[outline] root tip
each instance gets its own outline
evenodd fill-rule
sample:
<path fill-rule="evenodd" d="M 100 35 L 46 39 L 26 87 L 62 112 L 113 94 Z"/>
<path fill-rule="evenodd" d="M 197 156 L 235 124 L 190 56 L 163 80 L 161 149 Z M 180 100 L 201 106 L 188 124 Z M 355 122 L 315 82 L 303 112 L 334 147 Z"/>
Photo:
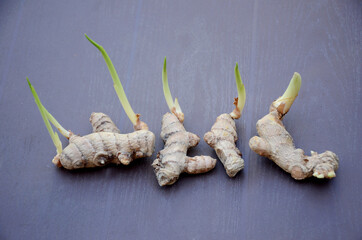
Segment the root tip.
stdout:
<path fill-rule="evenodd" d="M 62 168 L 62 165 L 60 161 L 60 154 L 58 154 L 53 158 L 52 162 L 53 164 L 60 168 L 61 166 Z"/>
<path fill-rule="evenodd" d="M 332 178 L 336 177 L 336 175 L 334 171 L 332 171 L 328 173 L 328 178 Z"/>

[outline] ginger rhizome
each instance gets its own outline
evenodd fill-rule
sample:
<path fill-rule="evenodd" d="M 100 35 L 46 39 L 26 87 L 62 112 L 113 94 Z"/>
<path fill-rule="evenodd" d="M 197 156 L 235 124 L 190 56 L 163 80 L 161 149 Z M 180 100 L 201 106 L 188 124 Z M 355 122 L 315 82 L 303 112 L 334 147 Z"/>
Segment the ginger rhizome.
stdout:
<path fill-rule="evenodd" d="M 68 146 L 63 150 L 61 154 L 56 156 L 53 160 L 53 163 L 59 166 L 62 166 L 67 169 L 87 168 L 92 167 L 103 166 L 111 163 L 118 164 L 128 165 L 135 159 L 151 156 L 154 150 L 154 140 L 155 138 L 152 132 L 145 130 L 141 130 L 126 134 L 119 134 L 111 132 L 98 132 L 83 136 L 71 135 Z"/>
<path fill-rule="evenodd" d="M 215 167 L 216 160 L 208 156 L 200 156 L 190 157 L 186 156 L 188 148 L 196 146 L 199 143 L 200 139 L 197 135 L 186 131 L 183 125 L 184 115 L 178 102 L 177 98 L 173 101 L 168 84 L 166 66 L 166 59 L 165 57 L 162 75 L 164 95 L 167 103 L 171 112 L 172 113 L 167 113 L 163 116 L 162 123 L 161 137 L 165 143 L 164 149 L 159 152 L 152 165 L 154 169 L 158 182 L 160 186 L 171 185 L 177 181 L 181 173 L 185 172 L 191 174 L 196 174 L 208 172 Z"/>
<path fill-rule="evenodd" d="M 338 168 L 339 160 L 336 154 L 330 151 L 325 151 L 324 153 L 318 154 L 312 151 L 310 156 L 304 155 L 304 151 L 301 149 L 296 149 L 291 136 L 285 128 L 282 122 L 283 117 L 289 110 L 297 96 L 301 85 L 301 76 L 297 73 L 295 73 L 285 93 L 271 104 L 268 114 L 259 120 L 256 125 L 257 131 L 259 136 L 255 136 L 250 139 L 249 144 L 250 148 L 259 155 L 269 158 L 285 171 L 291 174 L 294 179 L 301 180 L 313 176 L 319 178 L 332 178 L 336 176 L 335 172 Z"/>
<path fill-rule="evenodd" d="M 224 166 L 226 172 L 229 177 L 234 177 L 238 172 L 244 168 L 244 161 L 241 157 L 242 155 L 235 143 L 238 138 L 236 130 L 236 126 L 234 120 L 240 118 L 245 102 L 246 95 L 245 94 L 245 88 L 242 82 L 238 68 L 238 64 L 236 64 L 235 71 L 235 76 L 238 93 L 238 97 L 234 101 L 235 108 L 230 114 L 226 113 L 222 114 L 217 117 L 216 121 L 209 132 L 204 135 L 204 139 L 208 145 L 214 149 L 218 157 Z"/>
<path fill-rule="evenodd" d="M 67 169 L 76 169 L 103 166 L 111 163 L 118 164 L 128 165 L 135 159 L 146 157 L 150 157 L 154 151 L 155 135 L 149 130 L 147 125 L 139 119 L 140 115 L 134 113 L 128 101 L 118 76 L 112 63 L 105 50 L 88 37 L 86 38 L 100 50 L 105 60 L 113 80 L 115 90 L 124 109 L 134 126 L 135 132 L 127 134 L 120 134 L 120 130 L 114 124 L 110 117 L 102 113 L 92 113 L 90 119 L 93 129 L 93 133 L 83 136 L 78 136 L 64 129 L 46 109 L 41 103 L 39 98 L 34 88 L 28 79 L 28 83 L 37 105 L 53 142 L 57 149 L 57 153 L 52 162 L 59 167 L 63 167 Z M 62 135 L 69 139 L 69 145 L 63 149 L 61 142 L 58 136 L 51 127 L 50 122 L 57 128 Z"/>
<path fill-rule="evenodd" d="M 134 159 L 152 156 L 154 148 L 155 137 L 153 133 L 147 130 L 141 130 L 128 134 L 119 134 L 117 126 L 111 126 L 106 130 L 99 127 L 102 123 L 98 121 L 92 122 L 94 133 L 83 136 L 78 136 L 69 131 L 65 130 L 45 108 L 42 104 L 34 88 L 28 79 L 29 86 L 39 109 L 53 142 L 57 149 L 57 155 L 53 158 L 52 162 L 59 167 L 63 167 L 67 169 L 73 169 L 103 166 L 111 163 L 128 165 Z M 63 149 L 59 137 L 52 129 L 50 122 L 59 130 L 62 135 L 69 139 L 69 145 Z M 111 121 L 107 115 L 98 113 L 100 119 L 106 119 Z M 91 119 L 95 119 L 93 112 Z"/>

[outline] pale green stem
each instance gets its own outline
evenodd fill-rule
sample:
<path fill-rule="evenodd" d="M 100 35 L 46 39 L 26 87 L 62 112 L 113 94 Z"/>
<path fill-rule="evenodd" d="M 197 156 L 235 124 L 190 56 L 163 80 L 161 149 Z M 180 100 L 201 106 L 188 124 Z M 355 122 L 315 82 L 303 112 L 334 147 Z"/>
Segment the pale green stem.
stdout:
<path fill-rule="evenodd" d="M 283 95 L 273 102 L 274 107 L 282 114 L 286 114 L 289 110 L 294 101 L 298 95 L 301 85 L 301 77 L 299 73 L 295 72 L 290 82 L 288 87 L 284 93 Z"/>
<path fill-rule="evenodd" d="M 246 98 L 246 94 L 244 85 L 242 81 L 238 67 L 238 63 L 236 63 L 235 70 L 235 76 L 237 88 L 238 94 L 238 100 L 237 107 L 241 114 L 242 111 L 244 107 Z"/>
<path fill-rule="evenodd" d="M 166 65 L 167 65 L 166 61 L 166 57 L 165 56 L 164 62 L 162 74 L 163 90 L 165 98 L 165 99 L 170 110 L 172 113 L 172 110 L 175 106 L 173 100 L 169 87 L 168 82 L 167 72 Z"/>
<path fill-rule="evenodd" d="M 47 109 L 44 108 L 45 111 L 48 119 L 57 129 L 63 136 L 69 139 L 70 135 L 70 132 L 63 128 L 59 123 L 47 110 Z"/>
<path fill-rule="evenodd" d="M 176 112 L 181 113 L 182 113 L 182 111 L 177 98 L 175 98 L 175 106 Z"/>
<path fill-rule="evenodd" d="M 162 78 L 164 95 L 166 101 L 169 108 L 171 112 L 175 111 L 175 113 L 179 114 L 183 114 L 177 98 L 175 98 L 175 101 L 173 101 L 168 82 L 167 72 L 166 65 L 167 67 L 166 58 L 165 56 L 164 62 L 162 74 Z"/>
<path fill-rule="evenodd" d="M 62 151 L 62 144 L 57 133 L 53 131 L 52 127 L 51 126 L 47 115 L 47 111 L 43 105 L 42 104 L 34 88 L 31 84 L 28 78 L 26 78 L 33 96 L 36 103 L 40 112 L 47 129 L 55 146 L 57 150 L 57 152 L 59 155 Z M 69 136 L 69 131 L 68 134 Z"/>
<path fill-rule="evenodd" d="M 134 112 L 128 100 L 118 75 L 111 60 L 103 47 L 91 39 L 85 34 L 85 36 L 102 54 L 110 73 L 113 80 L 113 84 L 114 88 L 123 107 L 126 113 L 133 125 L 136 125 L 137 123 L 138 118 Z"/>

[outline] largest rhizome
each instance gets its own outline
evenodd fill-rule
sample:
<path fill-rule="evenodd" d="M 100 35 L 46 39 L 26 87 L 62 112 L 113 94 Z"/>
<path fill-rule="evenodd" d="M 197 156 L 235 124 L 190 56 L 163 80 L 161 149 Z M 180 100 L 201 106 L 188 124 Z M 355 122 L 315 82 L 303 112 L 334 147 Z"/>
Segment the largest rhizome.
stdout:
<path fill-rule="evenodd" d="M 74 169 L 96 167 L 104 166 L 111 163 L 127 165 L 135 159 L 151 156 L 154 151 L 155 135 L 149 130 L 147 125 L 139 119 L 140 115 L 134 113 L 129 103 L 117 73 L 109 57 L 104 48 L 86 36 L 91 43 L 99 49 L 103 56 L 113 80 L 113 86 L 126 113 L 134 126 L 135 131 L 128 134 L 120 134 L 120 130 L 114 124 L 110 117 L 102 113 L 92 113 L 90 119 L 93 129 L 93 133 L 83 136 L 79 136 L 71 132 L 64 129 L 42 104 L 34 88 L 28 79 L 27 80 L 31 91 L 49 133 L 57 150 L 57 153 L 52 162 L 59 167 L 63 167 L 67 169 Z M 69 139 L 69 145 L 63 149 L 62 144 L 56 132 L 53 131 L 50 122 L 54 125 L 62 135 Z"/>

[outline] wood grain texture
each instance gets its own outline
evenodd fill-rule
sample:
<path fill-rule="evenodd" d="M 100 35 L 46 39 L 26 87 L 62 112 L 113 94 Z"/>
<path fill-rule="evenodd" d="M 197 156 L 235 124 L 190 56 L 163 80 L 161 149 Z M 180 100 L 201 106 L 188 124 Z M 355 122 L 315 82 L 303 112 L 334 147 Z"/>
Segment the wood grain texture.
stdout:
<path fill-rule="evenodd" d="M 361 146 L 361 46 L 362 6 L 360 1 L 321 0 L 317 1 L 270 1 L 266 0 L 244 1 L 95 1 L 4 1 L 0 2 L 0 162 L 0 239 L 266 239 L 358 239 L 362 237 L 361 179 L 362 165 L 360 152 Z M 156 153 L 150 158 L 134 161 L 131 165 L 73 172 L 56 168 L 51 162 L 55 151 L 24 78 L 29 76 L 43 103 L 64 127 L 82 135 L 92 132 L 88 119 L 91 113 L 100 111 L 109 115 L 123 133 L 132 132 L 132 125 L 123 110 L 113 89 L 110 76 L 101 54 L 83 37 L 84 32 L 103 45 L 111 57 L 120 77 L 134 111 L 142 114 L 142 119 L 156 135 Z M 161 74 L 163 57 L 167 56 L 170 88 L 174 96 L 178 98 L 185 115 L 184 125 L 187 130 L 202 136 L 209 131 L 217 116 L 233 109 L 232 100 L 237 95 L 233 70 L 237 61 L 246 89 L 247 98 L 243 115 L 236 123 L 239 136 L 237 143 L 245 161 L 245 169 L 234 179 L 229 179 L 219 161 L 213 171 L 203 175 L 183 175 L 174 186 L 163 188 L 158 186 L 151 164 L 163 144 L 160 135 L 162 115 L 168 110 L 162 92 Z M 307 152 L 331 150 L 338 154 L 341 163 L 336 178 L 330 181 L 309 180 L 297 182 L 270 161 L 255 154 L 248 147 L 249 138 L 256 134 L 255 122 L 267 113 L 270 103 L 283 92 L 295 70 L 301 74 L 303 81 L 300 93 L 284 122 L 296 145 Z M 216 153 L 202 140 L 188 155 L 209 155 L 216 158 Z"/>

